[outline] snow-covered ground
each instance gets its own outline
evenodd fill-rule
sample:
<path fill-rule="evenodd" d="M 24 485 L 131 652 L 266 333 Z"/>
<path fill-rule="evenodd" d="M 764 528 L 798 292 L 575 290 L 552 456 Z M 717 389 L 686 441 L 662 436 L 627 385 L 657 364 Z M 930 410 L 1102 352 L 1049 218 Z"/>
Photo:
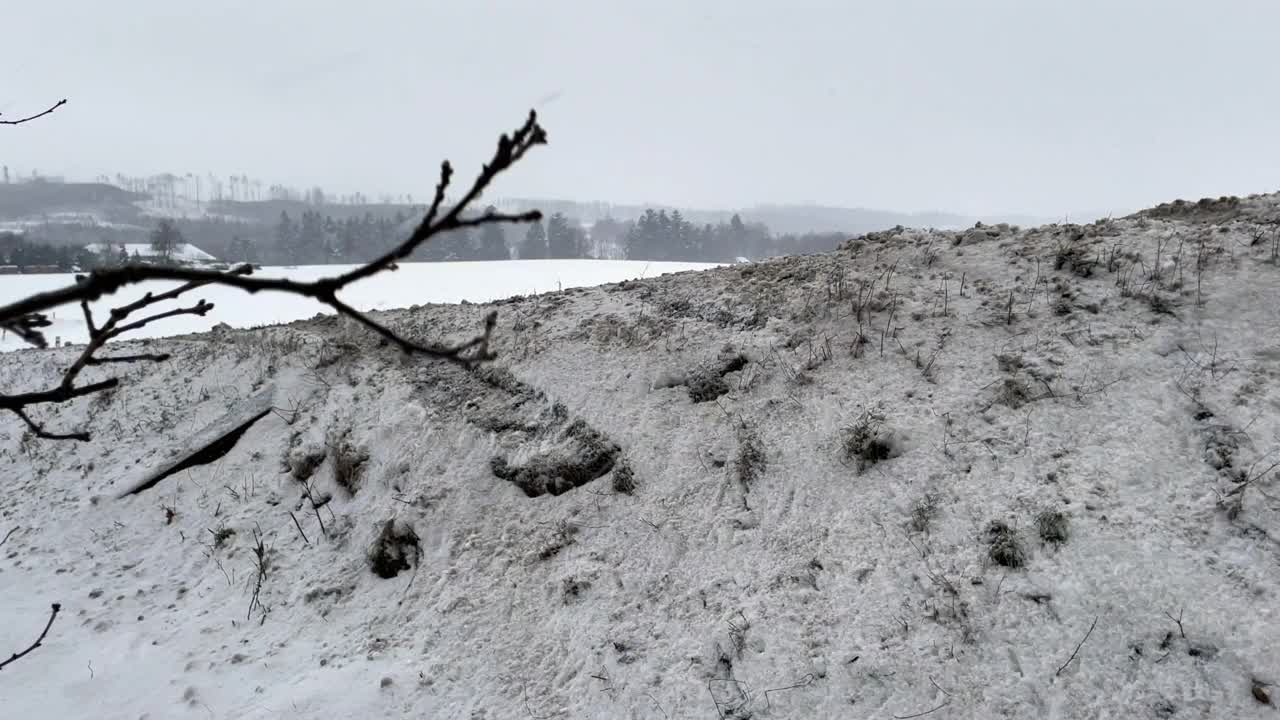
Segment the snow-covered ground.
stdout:
<path fill-rule="evenodd" d="M 353 285 L 341 298 L 359 310 L 390 309 L 430 303 L 484 302 L 515 296 L 609 283 L 715 266 L 706 264 L 627 261 L 547 260 L 533 261 L 429 263 L 403 263 L 398 270 Z M 258 299 L 236 289 L 213 287 L 191 295 L 188 305 L 201 297 L 215 304 L 215 310 L 205 317 L 181 316 L 157 322 L 133 337 L 158 337 L 205 331 L 219 323 L 243 328 L 294 321 L 330 310 L 310 300 L 283 294 L 265 294 Z M 11 275 L 0 277 L 0 307 L 33 294 L 74 283 L 74 275 Z M 64 307 L 53 314 L 54 325 L 46 334 L 67 343 L 87 342 L 87 331 L 82 313 L 75 307 Z M 266 267 L 256 272 L 262 276 L 313 280 L 347 271 L 353 266 Z M 131 302 L 147 292 L 163 292 L 176 283 L 148 283 L 120 291 L 93 304 L 94 311 L 103 316 L 109 308 Z M 13 335 L 0 338 L 0 352 L 25 346 Z"/>
<path fill-rule="evenodd" d="M 139 226 L 109 221 L 97 213 L 81 212 L 56 212 L 39 218 L 15 219 L 0 221 L 0 232 L 24 233 L 51 224 L 81 225 L 105 228 L 122 229 L 141 229 Z"/>
<path fill-rule="evenodd" d="M 467 339 L 496 308 L 495 364 L 475 372 L 382 349 L 360 328 L 334 318 L 149 342 L 174 354 L 167 364 L 128 368 L 120 391 L 32 413 L 55 430 L 90 430 L 90 443 L 35 441 L 15 417 L 0 415 L 0 536 L 0 658 L 26 647 L 46 624 L 50 602 L 63 606 L 43 646 L 0 672 L 4 711 L 20 718 L 755 718 L 1273 718 L 1280 679 L 1280 487 L 1271 463 L 1280 458 L 1280 270 L 1271 248 L 1276 198 L 1263 198 L 1257 215 L 1209 212 L 1037 229 L 875 233 L 828 255 L 768 261 L 481 305 L 433 305 L 376 315 L 413 338 Z M 274 406 L 220 458 L 176 473 L 137 495 L 120 495 L 196 449 L 193 441 L 252 413 L 265 394 Z M 49 387 L 73 355 L 69 349 L 0 354 L 0 392 Z"/>

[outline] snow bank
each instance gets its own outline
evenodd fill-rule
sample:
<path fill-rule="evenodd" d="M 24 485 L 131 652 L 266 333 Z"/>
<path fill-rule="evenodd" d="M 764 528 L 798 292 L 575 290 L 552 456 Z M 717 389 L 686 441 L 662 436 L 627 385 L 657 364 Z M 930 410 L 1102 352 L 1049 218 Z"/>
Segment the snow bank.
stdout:
<path fill-rule="evenodd" d="M 24 648 L 44 624 L 51 601 L 65 607 L 44 645 L 0 674 L 8 713 L 27 718 L 150 717 L 713 718 L 1272 717 L 1262 701 L 1280 680 L 1280 516 L 1272 464 L 1280 439 L 1280 268 L 1252 234 L 1265 226 L 1135 218 L 1084 226 L 871 234 L 833 254 L 742 265 L 478 306 L 434 306 L 380 313 L 378 319 L 418 339 L 466 339 L 496 307 L 498 363 L 480 372 L 399 356 L 347 322 L 325 317 L 285 326 L 149 342 L 175 355 L 168 364 L 129 369 L 124 390 L 35 415 L 58 429 L 87 428 L 95 438 L 84 445 L 32 441 L 15 418 L 0 415 L 0 514 L 12 532 L 0 561 L 0 649 Z M 277 405 L 216 462 L 178 473 L 139 495 L 115 498 L 140 473 L 271 385 Z M 45 387 L 72 355 L 56 350 L 0 355 L 3 388 Z M 617 448 L 609 470 L 596 450 Z"/>

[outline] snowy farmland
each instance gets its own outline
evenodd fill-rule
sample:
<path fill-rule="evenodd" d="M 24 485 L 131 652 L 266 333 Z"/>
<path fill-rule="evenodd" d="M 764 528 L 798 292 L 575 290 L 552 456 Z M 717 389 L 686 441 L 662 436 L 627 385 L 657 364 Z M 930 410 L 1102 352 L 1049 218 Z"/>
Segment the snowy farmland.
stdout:
<path fill-rule="evenodd" d="M 537 260 L 531 261 L 429 263 L 404 263 L 400 269 L 354 284 L 341 296 L 344 301 L 360 310 L 384 310 L 433 303 L 485 302 L 521 295 L 531 295 L 564 289 L 592 286 L 716 266 L 711 264 L 592 260 Z M 128 337 L 159 337 L 206 331 L 218 323 L 242 328 L 295 321 L 333 310 L 311 300 L 286 294 L 264 293 L 260 299 L 233 288 L 211 287 L 191 294 L 192 301 L 201 297 L 215 304 L 215 309 L 205 317 L 186 315 L 160 321 Z M 38 292 L 55 289 L 74 282 L 74 275 L 0 275 L 0 307 Z M 49 339 L 60 338 L 63 343 L 86 343 L 87 333 L 82 313 L 75 305 L 58 309 L 53 316 L 54 326 L 47 331 Z M 307 281 L 344 272 L 352 266 L 265 267 L 256 273 L 265 277 L 285 277 Z M 127 288 L 92 305 L 98 317 L 105 317 L 107 309 L 133 301 L 147 292 L 161 292 L 177 285 L 157 282 Z M 0 352 L 26 346 L 14 335 L 0 339 Z"/>

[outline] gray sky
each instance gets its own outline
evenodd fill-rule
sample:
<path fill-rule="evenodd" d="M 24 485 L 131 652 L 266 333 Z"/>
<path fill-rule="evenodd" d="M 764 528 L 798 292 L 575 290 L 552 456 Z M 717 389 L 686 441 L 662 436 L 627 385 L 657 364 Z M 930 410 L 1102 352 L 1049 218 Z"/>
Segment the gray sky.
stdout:
<path fill-rule="evenodd" d="M 530 105 L 539 107 L 553 142 L 498 185 L 493 194 L 725 207 L 767 202 L 1055 215 L 1074 210 L 1126 210 L 1174 198 L 1272 191 L 1280 176 L 1280 64 L 1274 53 L 1280 6 L 1275 0 L 973 0 L 969 1 L 743 0 L 400 0 L 42 0 L 6 5 L 0 111 L 13 117 L 67 96 L 70 104 L 42 122 L 0 130 L 0 159 L 11 166 L 84 178 L 108 171 L 238 174 L 326 190 L 430 194 L 438 161 L 447 155 L 466 177 L 490 150 L 498 132 L 517 125 Z"/>

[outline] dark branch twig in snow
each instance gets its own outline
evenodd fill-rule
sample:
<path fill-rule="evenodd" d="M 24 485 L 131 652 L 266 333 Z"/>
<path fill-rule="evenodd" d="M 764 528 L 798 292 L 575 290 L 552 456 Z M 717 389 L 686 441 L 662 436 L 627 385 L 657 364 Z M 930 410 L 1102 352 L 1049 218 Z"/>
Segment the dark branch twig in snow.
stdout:
<path fill-rule="evenodd" d="M 4 538 L 0 542 L 0 546 L 3 546 L 9 539 L 21 526 L 14 526 L 9 532 L 5 534 Z"/>
<path fill-rule="evenodd" d="M 45 627 L 33 644 L 21 652 L 15 653 L 8 659 L 0 662 L 0 670 L 19 659 L 25 656 L 37 648 L 41 646 L 57 616 L 61 609 L 60 603 L 53 603 L 51 607 L 51 614 Z"/>
<path fill-rule="evenodd" d="M 309 298 L 330 307 L 340 315 L 351 318 L 403 352 L 469 366 L 495 358 L 489 344 L 496 325 L 496 312 L 485 317 L 482 334 L 458 345 L 426 343 L 410 339 L 343 302 L 337 295 L 352 284 L 383 272 L 392 271 L 422 245 L 446 232 L 495 224 L 534 222 L 542 218 L 538 210 L 512 214 L 490 210 L 476 216 L 464 215 L 499 175 L 520 161 L 533 147 L 547 143 L 547 136 L 532 110 L 523 124 L 512 133 L 500 136 L 495 152 L 460 198 L 447 207 L 445 197 L 454 173 L 449 161 L 442 163 L 434 198 L 421 222 L 405 241 L 373 260 L 341 274 L 310 281 L 257 277 L 251 265 L 241 265 L 226 272 L 173 266 L 134 264 L 96 270 L 76 277 L 75 283 L 60 289 L 39 293 L 0 307 L 0 329 L 10 331 L 28 343 L 41 348 L 49 346 L 43 329 L 53 325 L 46 312 L 66 304 L 78 303 L 85 315 L 90 340 L 57 387 L 40 392 L 0 395 L 0 411 L 15 412 L 38 438 L 89 441 L 88 432 L 50 433 L 25 411 L 33 405 L 67 403 L 74 399 L 119 386 L 119 377 L 77 386 L 76 381 L 84 367 L 139 362 L 162 362 L 169 359 L 168 354 L 145 354 L 95 357 L 108 341 L 157 321 L 181 315 L 206 315 L 214 305 L 201 299 L 193 306 L 163 311 L 126 324 L 126 319 L 136 312 L 210 285 L 230 287 L 254 294 L 264 291 L 278 292 Z M 89 304 L 126 287 L 152 281 L 181 282 L 180 286 L 159 294 L 148 293 L 136 301 L 110 310 L 107 321 L 96 325 Z"/>
<path fill-rule="evenodd" d="M 255 545 L 252 549 L 254 557 L 254 568 L 256 572 L 251 598 L 245 620 L 251 619 L 254 608 L 262 609 L 263 613 L 264 622 L 267 610 L 260 602 L 260 594 L 268 569 L 268 561 L 266 557 L 266 551 L 260 531 L 255 529 L 254 534 Z"/>
<path fill-rule="evenodd" d="M 1069 659 L 1059 668 L 1055 674 L 1055 677 L 1060 675 L 1075 658 L 1085 642 L 1086 642 L 1096 626 L 1098 618 L 1096 615 L 1088 631 L 1084 637 L 1076 647 Z"/>
<path fill-rule="evenodd" d="M 308 539 L 299 522 L 293 512 L 288 512 L 293 521 L 295 525 L 305 544 L 310 545 L 309 539 Z"/>
<path fill-rule="evenodd" d="M 665 719 L 669 720 L 669 716 L 665 710 L 654 696 L 650 693 L 645 693 L 648 698 L 652 701 L 657 708 L 662 714 Z"/>
<path fill-rule="evenodd" d="M 796 683 L 784 687 L 768 689 L 763 692 L 766 700 L 766 706 L 771 709 L 770 693 L 802 688 L 811 685 L 816 679 L 815 675 L 809 673 Z"/>
<path fill-rule="evenodd" d="M 952 702 L 948 699 L 936 707 L 929 710 L 911 715 L 894 715 L 893 717 L 897 720 L 908 720 L 911 718 L 916 718 L 924 716 L 945 708 Z"/>

